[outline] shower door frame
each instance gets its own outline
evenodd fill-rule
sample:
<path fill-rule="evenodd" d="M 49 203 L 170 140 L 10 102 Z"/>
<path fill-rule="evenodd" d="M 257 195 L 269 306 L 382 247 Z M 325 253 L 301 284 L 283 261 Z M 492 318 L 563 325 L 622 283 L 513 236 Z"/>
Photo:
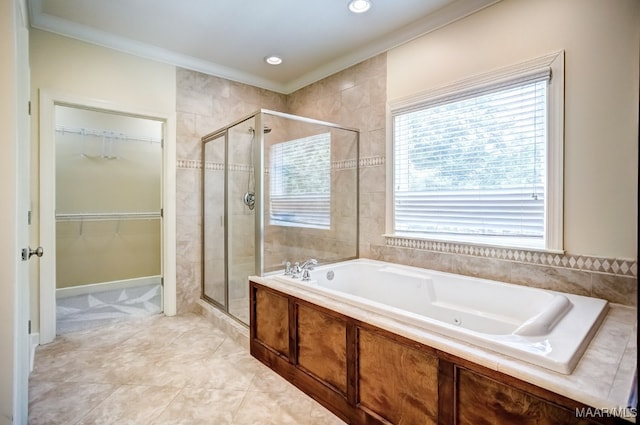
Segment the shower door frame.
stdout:
<path fill-rule="evenodd" d="M 229 312 L 229 267 L 228 263 L 229 251 L 228 231 L 229 219 L 228 215 L 229 169 L 229 130 L 237 125 L 255 118 L 255 128 L 263 128 L 259 111 L 235 121 L 228 125 L 201 137 L 202 149 L 201 155 L 202 161 L 202 172 L 201 185 L 202 189 L 201 204 L 202 227 L 201 236 L 202 261 L 201 268 L 201 297 L 208 302 L 213 304 L 224 313 L 243 324 L 243 322 Z M 205 179 L 207 167 L 206 148 L 206 144 L 220 138 L 224 136 L 224 173 L 223 182 L 224 188 L 223 211 L 223 246 L 224 258 L 223 262 L 224 268 L 224 304 L 205 293 L 206 262 L 205 249 L 206 236 L 205 225 L 206 190 Z M 253 144 L 254 154 L 254 167 L 256 156 L 262 157 L 263 132 L 255 132 L 258 136 Z M 254 175 L 255 193 L 259 194 L 262 187 L 261 182 L 261 176 Z M 256 208 L 261 208 L 262 202 L 256 195 L 254 207 L 256 211 L 256 224 L 261 216 Z M 256 270 L 262 270 L 262 265 L 259 269 L 256 262 Z M 260 250 L 260 258 L 262 254 L 262 248 L 256 248 Z M 258 256 L 258 252 L 254 252 L 254 258 Z"/>
<path fill-rule="evenodd" d="M 229 129 L 254 118 L 254 128 L 263 129 L 263 114 L 316 125 L 321 125 L 331 128 L 353 132 L 356 136 L 356 194 L 356 210 L 355 214 L 357 223 L 355 237 L 355 258 L 359 258 L 360 225 L 360 201 L 360 169 L 359 165 L 360 157 L 360 129 L 348 127 L 329 122 L 287 113 L 261 108 L 255 112 L 237 120 L 202 137 L 202 174 L 201 185 L 202 189 L 201 208 L 202 220 L 201 243 L 202 254 L 201 275 L 201 297 L 214 305 L 227 315 L 243 325 L 249 326 L 229 312 L 229 276 L 228 257 L 229 251 L 228 242 L 228 191 Z M 224 135 L 225 141 L 224 170 L 224 230 L 224 305 L 205 294 L 205 188 L 205 173 L 206 169 L 205 144 Z M 256 131 L 256 138 L 253 144 L 253 159 L 255 202 L 254 247 L 255 275 L 264 276 L 264 198 L 263 194 L 265 162 L 264 149 L 264 131 Z"/>

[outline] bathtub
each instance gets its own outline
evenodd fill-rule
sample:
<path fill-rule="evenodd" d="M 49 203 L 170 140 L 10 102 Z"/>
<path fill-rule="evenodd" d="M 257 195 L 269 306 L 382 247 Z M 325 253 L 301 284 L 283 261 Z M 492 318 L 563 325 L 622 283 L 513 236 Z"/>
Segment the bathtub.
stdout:
<path fill-rule="evenodd" d="M 268 276 L 266 280 L 272 280 L 361 309 L 416 328 L 421 331 L 433 332 L 448 337 L 453 338 L 564 374 L 572 372 L 606 313 L 607 301 L 600 299 L 540 289 L 365 259 L 359 259 L 316 267 L 311 273 L 311 281 L 303 281 L 286 276 L 282 272 Z"/>

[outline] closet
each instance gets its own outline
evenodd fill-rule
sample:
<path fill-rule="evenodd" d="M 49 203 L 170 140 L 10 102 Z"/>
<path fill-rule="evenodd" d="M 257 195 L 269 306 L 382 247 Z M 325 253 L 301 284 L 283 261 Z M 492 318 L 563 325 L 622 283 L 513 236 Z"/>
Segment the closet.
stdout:
<path fill-rule="evenodd" d="M 147 118 L 61 105 L 55 105 L 55 218 L 56 244 L 55 251 L 56 319 L 58 334 L 76 330 L 131 316 L 142 316 L 162 312 L 162 156 L 163 122 Z"/>

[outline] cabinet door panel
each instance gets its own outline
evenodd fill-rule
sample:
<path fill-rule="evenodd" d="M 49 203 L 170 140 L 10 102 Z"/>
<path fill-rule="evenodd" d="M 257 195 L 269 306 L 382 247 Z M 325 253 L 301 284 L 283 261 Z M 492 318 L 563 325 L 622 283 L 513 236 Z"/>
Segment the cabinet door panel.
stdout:
<path fill-rule="evenodd" d="M 261 288 L 256 290 L 255 324 L 256 338 L 262 343 L 283 355 L 288 356 L 289 350 L 289 323 L 288 302 L 287 298 L 276 294 L 270 291 Z"/>
<path fill-rule="evenodd" d="M 575 413 L 540 399 L 530 394 L 462 368 L 457 369 L 457 393 L 455 410 L 457 410 L 457 425 L 560 425 L 590 425 L 595 423 L 586 419 L 576 418 Z"/>
<path fill-rule="evenodd" d="M 438 388 L 438 362 L 436 357 L 367 330 L 360 329 L 358 333 L 359 377 L 359 400 L 361 405 L 395 425 L 437 424 Z"/>
<path fill-rule="evenodd" d="M 335 388 L 345 396 L 347 392 L 346 323 L 338 319 L 311 308 L 298 305 L 298 365 Z"/>

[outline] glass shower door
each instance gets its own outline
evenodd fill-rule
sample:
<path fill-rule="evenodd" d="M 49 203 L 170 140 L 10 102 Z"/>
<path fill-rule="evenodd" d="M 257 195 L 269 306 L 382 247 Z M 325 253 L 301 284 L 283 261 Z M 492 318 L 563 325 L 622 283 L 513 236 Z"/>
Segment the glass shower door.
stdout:
<path fill-rule="evenodd" d="M 255 177 L 253 166 L 254 147 L 259 141 L 259 135 L 254 131 L 253 120 L 248 120 L 229 128 L 228 175 L 227 189 L 228 193 L 227 204 L 228 230 L 228 310 L 230 314 L 245 323 L 249 322 L 248 276 L 255 274 Z"/>
<path fill-rule="evenodd" d="M 358 257 L 358 157 L 359 132 L 333 124 L 273 111 L 261 110 L 255 114 L 235 122 L 202 137 L 203 147 L 203 297 L 237 320 L 248 325 L 250 312 L 248 277 L 282 269 L 284 260 L 295 262 L 313 258 L 324 264 Z"/>
<path fill-rule="evenodd" d="M 217 305 L 237 319 L 245 323 L 249 322 L 248 276 L 255 274 L 255 212 L 256 190 L 252 162 L 254 153 L 252 149 L 259 141 L 253 130 L 254 119 L 249 119 L 207 136 L 203 147 L 203 298 Z"/>
<path fill-rule="evenodd" d="M 203 206 L 203 271 L 202 289 L 204 298 L 226 308 L 226 303 L 227 296 L 225 280 L 226 273 L 225 260 L 225 179 L 226 133 L 221 133 L 219 136 L 203 144 L 203 173 L 204 177 L 203 184 L 204 189 Z"/>

